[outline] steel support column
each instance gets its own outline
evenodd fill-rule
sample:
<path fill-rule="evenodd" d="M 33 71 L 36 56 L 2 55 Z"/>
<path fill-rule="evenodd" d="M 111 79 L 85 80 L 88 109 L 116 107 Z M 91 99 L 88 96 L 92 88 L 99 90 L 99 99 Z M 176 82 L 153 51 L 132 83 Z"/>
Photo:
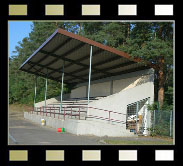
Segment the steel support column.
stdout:
<path fill-rule="evenodd" d="M 90 60 L 89 73 L 89 77 L 88 90 L 88 105 L 89 107 L 90 95 L 90 86 L 91 76 L 91 72 L 92 58 L 92 47 L 91 45 L 90 52 Z M 87 111 L 88 113 L 88 108 Z"/>
<path fill-rule="evenodd" d="M 35 78 L 35 87 L 34 100 L 34 110 L 35 112 L 35 107 L 36 99 L 36 95 L 37 91 L 36 93 L 37 87 L 37 75 Z"/>
<path fill-rule="evenodd" d="M 62 79 L 61 88 L 61 92 L 60 103 L 61 101 L 60 106 L 60 113 L 61 115 L 62 107 L 62 103 L 63 93 L 63 89 L 64 75 L 64 64 L 63 62 L 62 73 Z"/>
<path fill-rule="evenodd" d="M 47 68 L 47 73 L 46 77 L 45 81 L 46 79 L 45 84 L 45 107 L 44 112 L 46 109 L 46 105 L 47 93 L 47 82 L 48 74 L 48 70 Z"/>
<path fill-rule="evenodd" d="M 139 106 L 139 101 L 137 101 L 136 105 L 137 103 L 136 108 L 136 135 L 138 131 L 138 118 Z"/>

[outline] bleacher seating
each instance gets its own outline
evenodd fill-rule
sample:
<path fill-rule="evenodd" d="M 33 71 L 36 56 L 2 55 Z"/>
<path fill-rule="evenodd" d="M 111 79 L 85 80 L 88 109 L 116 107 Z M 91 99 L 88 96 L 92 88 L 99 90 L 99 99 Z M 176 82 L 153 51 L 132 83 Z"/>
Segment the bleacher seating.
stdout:
<path fill-rule="evenodd" d="M 66 119 L 68 116 L 70 119 L 72 114 L 72 119 L 73 118 L 77 119 L 79 118 L 78 114 L 80 110 L 80 119 L 85 119 L 86 115 L 87 108 L 88 102 L 88 98 L 86 97 L 82 98 L 70 98 L 62 101 L 62 115 L 63 115 L 65 111 L 65 115 Z M 60 101 L 56 102 L 54 102 L 50 104 L 47 105 L 50 107 L 60 107 Z M 92 102 L 100 99 L 106 96 L 98 96 L 96 97 L 90 97 L 90 102 Z M 71 112 L 72 110 L 72 113 Z"/>

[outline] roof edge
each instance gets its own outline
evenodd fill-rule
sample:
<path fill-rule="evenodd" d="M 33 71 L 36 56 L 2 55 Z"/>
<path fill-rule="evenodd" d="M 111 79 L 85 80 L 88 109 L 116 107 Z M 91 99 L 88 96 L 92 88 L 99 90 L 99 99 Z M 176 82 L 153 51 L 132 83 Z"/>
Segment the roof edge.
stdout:
<path fill-rule="evenodd" d="M 63 35 L 65 35 L 78 40 L 86 43 L 90 45 L 95 46 L 110 52 L 118 55 L 128 59 L 132 61 L 138 62 L 143 61 L 139 58 L 132 58 L 129 54 L 124 52 L 108 46 L 104 45 L 100 43 L 87 38 L 76 34 L 72 33 L 60 28 L 56 29 L 59 31 L 57 32 Z"/>
<path fill-rule="evenodd" d="M 60 28 L 56 29 L 58 30 L 58 34 L 59 32 L 60 34 L 68 36 L 75 39 L 86 43 L 100 48 L 110 52 L 116 54 L 125 58 L 131 61 L 138 62 L 143 62 L 150 67 L 155 68 L 157 68 L 157 66 L 149 62 L 143 60 L 139 58 L 134 58 L 129 55 L 129 54 L 122 51 L 118 50 L 115 48 L 110 47 L 102 44 L 98 42 L 92 40 L 82 36 L 72 33 Z"/>
<path fill-rule="evenodd" d="M 44 46 L 46 46 L 47 43 L 52 39 L 53 39 L 53 38 L 58 32 L 58 28 L 52 35 L 48 37 L 46 41 L 35 51 L 33 53 L 30 57 L 25 60 L 27 61 L 24 61 L 24 62 L 19 68 L 20 71 L 22 67 L 35 55 L 36 55 L 36 53 L 40 51 Z"/>

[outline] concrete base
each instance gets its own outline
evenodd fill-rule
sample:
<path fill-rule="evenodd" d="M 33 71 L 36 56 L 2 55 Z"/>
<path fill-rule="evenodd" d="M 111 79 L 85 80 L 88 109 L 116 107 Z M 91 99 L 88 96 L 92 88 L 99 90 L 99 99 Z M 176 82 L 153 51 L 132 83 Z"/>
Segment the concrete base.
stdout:
<path fill-rule="evenodd" d="M 46 122 L 46 126 L 52 127 L 57 129 L 58 128 L 65 128 L 67 132 L 78 135 L 93 135 L 101 137 L 103 136 L 118 137 L 136 137 L 136 135 L 128 130 L 126 130 L 125 125 L 123 126 L 114 125 L 100 122 L 95 121 L 83 120 L 68 119 L 64 120 L 65 119 L 59 119 L 51 117 L 49 117 L 41 115 L 33 114 L 26 112 L 24 112 L 24 118 L 32 121 L 41 125 L 41 119 L 45 119 Z"/>

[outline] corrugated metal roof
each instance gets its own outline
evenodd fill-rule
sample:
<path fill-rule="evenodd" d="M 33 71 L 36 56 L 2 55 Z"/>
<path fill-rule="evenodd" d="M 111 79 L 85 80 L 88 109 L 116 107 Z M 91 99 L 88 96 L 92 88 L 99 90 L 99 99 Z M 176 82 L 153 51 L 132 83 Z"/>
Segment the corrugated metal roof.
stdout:
<path fill-rule="evenodd" d="M 108 77 L 139 70 L 151 67 L 138 63 L 140 59 L 131 59 L 129 55 L 123 52 L 107 46 L 72 33 L 66 31 L 62 29 L 58 29 L 28 58 L 21 66 L 20 70 L 40 76 L 46 77 L 48 70 L 48 78 L 61 82 L 62 68 L 63 62 L 65 67 L 64 72 L 64 82 L 69 84 L 70 83 L 80 83 L 88 81 L 89 62 L 90 54 L 90 46 L 93 46 L 92 67 L 92 73 L 91 80 L 95 80 Z"/>

